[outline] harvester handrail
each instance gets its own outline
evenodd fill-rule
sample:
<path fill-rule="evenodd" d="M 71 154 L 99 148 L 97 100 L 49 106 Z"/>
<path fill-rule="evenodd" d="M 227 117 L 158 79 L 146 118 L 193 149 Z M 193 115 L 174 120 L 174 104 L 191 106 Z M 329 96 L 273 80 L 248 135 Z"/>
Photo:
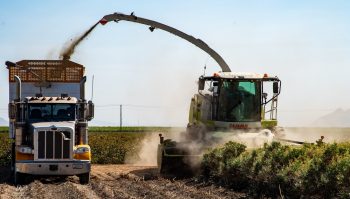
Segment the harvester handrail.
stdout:
<path fill-rule="evenodd" d="M 119 22 L 117 21 L 123 20 L 137 23 L 147 25 L 151 26 L 150 27 L 149 29 L 153 32 L 155 28 L 164 30 L 190 42 L 207 53 L 218 63 L 221 68 L 223 72 L 231 72 L 230 68 L 221 56 L 215 51 L 211 48 L 203 41 L 174 28 L 164 24 L 151 20 L 143 18 L 136 16 L 132 13 L 131 15 L 127 15 L 120 13 L 115 13 L 113 14 L 107 15 L 103 17 L 100 21 L 100 23 L 104 25 L 106 23 L 112 21 Z"/>

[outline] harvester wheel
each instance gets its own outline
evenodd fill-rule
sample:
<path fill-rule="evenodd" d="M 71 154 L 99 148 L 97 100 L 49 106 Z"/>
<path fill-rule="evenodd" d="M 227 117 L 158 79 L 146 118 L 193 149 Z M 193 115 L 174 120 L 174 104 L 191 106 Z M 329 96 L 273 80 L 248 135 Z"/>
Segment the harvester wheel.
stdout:
<path fill-rule="evenodd" d="M 80 183 L 80 184 L 84 185 L 89 183 L 90 177 L 90 172 L 89 172 L 87 173 L 86 173 L 78 175 Z"/>

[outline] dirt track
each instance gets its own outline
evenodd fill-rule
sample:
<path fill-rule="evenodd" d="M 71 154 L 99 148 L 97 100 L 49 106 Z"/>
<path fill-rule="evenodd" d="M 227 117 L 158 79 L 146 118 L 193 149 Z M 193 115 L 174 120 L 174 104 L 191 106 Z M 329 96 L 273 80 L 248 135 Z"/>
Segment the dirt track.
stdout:
<path fill-rule="evenodd" d="M 218 187 L 211 186 L 196 182 L 192 179 L 166 179 L 158 176 L 157 171 L 155 167 L 151 167 L 124 165 L 94 165 L 92 168 L 91 180 L 89 185 L 80 185 L 77 177 L 69 177 L 65 179 L 51 178 L 49 179 L 45 178 L 33 179 L 29 184 L 18 187 L 13 186 L 10 182 L 9 169 L 7 168 L 0 169 L 0 198 L 60 198 L 60 199 L 67 198 L 153 198 L 151 199 L 160 198 L 244 198 L 244 194 L 234 192 Z"/>

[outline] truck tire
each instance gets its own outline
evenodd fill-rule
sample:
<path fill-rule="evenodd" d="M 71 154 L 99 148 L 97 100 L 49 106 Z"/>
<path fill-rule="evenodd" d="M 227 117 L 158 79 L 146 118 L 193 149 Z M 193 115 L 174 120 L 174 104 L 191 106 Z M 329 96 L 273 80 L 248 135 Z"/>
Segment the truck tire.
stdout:
<path fill-rule="evenodd" d="M 26 174 L 14 171 L 13 174 L 13 182 L 15 186 L 21 185 L 25 184 L 23 183 L 26 182 L 27 175 Z"/>
<path fill-rule="evenodd" d="M 12 175 L 15 170 L 15 164 L 16 160 L 15 155 L 16 155 L 15 148 L 15 143 L 12 143 L 11 150 L 11 169 Z"/>
<path fill-rule="evenodd" d="M 16 153 L 15 148 L 15 143 L 12 143 L 11 150 L 11 170 L 13 183 L 15 186 L 23 184 L 23 179 L 25 178 L 24 174 L 20 173 L 16 171 L 16 156 L 15 158 Z"/>
<path fill-rule="evenodd" d="M 80 184 L 84 185 L 89 183 L 90 177 L 90 172 L 82 174 L 81 174 L 77 177 L 79 177 Z"/>

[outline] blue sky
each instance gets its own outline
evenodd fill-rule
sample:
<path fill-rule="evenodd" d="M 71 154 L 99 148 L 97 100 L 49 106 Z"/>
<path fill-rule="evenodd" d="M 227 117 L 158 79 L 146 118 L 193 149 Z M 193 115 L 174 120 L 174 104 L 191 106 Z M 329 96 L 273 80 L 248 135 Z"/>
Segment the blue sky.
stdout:
<path fill-rule="evenodd" d="M 66 1 L 15 1 L 0 1 L 0 63 L 4 64 L 5 60 L 18 61 L 24 59 L 57 59 L 60 51 L 65 43 L 81 33 L 107 14 L 118 12 L 130 13 L 134 11 L 136 15 L 158 21 L 170 25 L 205 41 L 222 56 L 234 71 L 265 73 L 277 75 L 283 81 L 283 88 L 279 103 L 279 116 L 280 124 L 286 126 L 300 126 L 309 124 L 319 117 L 339 108 L 350 109 L 349 79 L 350 69 L 350 1 L 263 1 L 259 0 L 235 1 L 231 0 L 223 1 L 114 1 L 108 0 L 90 1 L 86 0 Z M 203 66 L 207 64 L 207 74 L 220 70 L 215 62 L 199 49 L 188 43 L 167 33 L 157 30 L 152 33 L 144 26 L 126 22 L 119 22 L 97 27 L 88 39 L 78 47 L 71 60 L 85 65 L 88 77 L 95 76 L 95 87 L 94 100 L 97 106 L 96 113 L 96 120 L 119 124 L 119 107 L 110 105 L 125 104 L 124 121 L 125 125 L 163 125 L 186 126 L 190 98 L 196 91 L 196 80 L 203 72 Z M 7 118 L 8 88 L 7 70 L 3 66 L 0 71 L 0 89 L 3 93 L 0 99 L 0 117 Z M 91 80 L 88 86 L 90 92 Z"/>

